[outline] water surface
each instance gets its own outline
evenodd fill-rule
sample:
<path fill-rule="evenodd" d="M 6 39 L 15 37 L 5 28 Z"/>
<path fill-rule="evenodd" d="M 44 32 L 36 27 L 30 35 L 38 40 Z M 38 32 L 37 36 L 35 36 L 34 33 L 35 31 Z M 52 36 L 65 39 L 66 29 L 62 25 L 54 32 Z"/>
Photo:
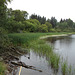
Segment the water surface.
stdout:
<path fill-rule="evenodd" d="M 46 39 L 50 45 L 51 44 L 54 48 L 54 51 L 59 54 L 59 55 L 63 57 L 63 59 L 67 60 L 69 64 L 74 65 L 75 65 L 75 35 L 70 35 L 70 36 L 56 37 L 48 38 Z"/>
<path fill-rule="evenodd" d="M 47 59 L 46 61 L 46 57 L 42 56 L 40 56 L 40 55 L 36 53 L 31 50 L 30 49 L 30 53 L 24 56 L 24 55 L 20 57 L 20 61 L 21 61 L 27 64 L 28 65 L 36 67 L 36 69 L 44 71 L 42 72 L 37 71 L 30 69 L 24 68 L 22 67 L 21 75 L 54 75 L 54 72 L 49 65 Z M 18 70 L 18 71 L 16 75 L 18 75 L 19 69 Z M 30 59 L 29 59 L 26 57 L 30 57 Z"/>

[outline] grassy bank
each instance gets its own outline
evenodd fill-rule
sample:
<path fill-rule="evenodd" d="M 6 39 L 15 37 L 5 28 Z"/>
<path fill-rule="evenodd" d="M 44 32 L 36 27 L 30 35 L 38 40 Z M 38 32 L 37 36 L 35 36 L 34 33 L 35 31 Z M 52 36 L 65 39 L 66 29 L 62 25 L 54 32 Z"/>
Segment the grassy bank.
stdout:
<path fill-rule="evenodd" d="M 30 42 L 38 39 L 38 38 L 42 36 L 46 36 L 50 35 L 48 36 L 53 35 L 58 35 L 65 34 L 69 34 L 69 32 L 63 32 L 59 33 L 55 32 L 57 33 L 16 33 L 8 34 L 9 37 L 13 39 L 10 40 L 15 44 L 22 45 L 20 44 L 24 45 L 24 43 L 27 47 L 28 46 Z"/>

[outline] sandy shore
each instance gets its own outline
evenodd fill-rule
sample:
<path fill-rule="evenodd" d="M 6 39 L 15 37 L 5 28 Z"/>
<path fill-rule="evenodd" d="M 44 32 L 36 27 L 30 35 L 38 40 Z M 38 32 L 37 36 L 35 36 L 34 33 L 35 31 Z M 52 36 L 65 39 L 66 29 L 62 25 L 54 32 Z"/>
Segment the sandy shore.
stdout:
<path fill-rule="evenodd" d="M 40 37 L 40 39 L 44 39 L 50 37 L 54 37 L 63 36 L 67 36 L 73 34 L 71 33 L 67 34 L 63 34 L 57 35 L 48 35 Z"/>

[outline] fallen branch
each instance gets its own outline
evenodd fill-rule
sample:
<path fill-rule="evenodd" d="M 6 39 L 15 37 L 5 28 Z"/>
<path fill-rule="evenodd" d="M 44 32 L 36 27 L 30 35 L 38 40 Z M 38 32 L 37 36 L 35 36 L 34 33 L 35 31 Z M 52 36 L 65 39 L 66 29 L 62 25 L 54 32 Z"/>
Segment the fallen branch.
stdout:
<path fill-rule="evenodd" d="M 33 66 L 26 65 L 25 63 L 20 61 L 20 62 L 15 63 L 17 62 L 11 62 L 12 64 L 24 67 L 28 69 L 36 70 L 37 71 L 42 72 L 42 70 L 39 70 L 37 69 Z"/>

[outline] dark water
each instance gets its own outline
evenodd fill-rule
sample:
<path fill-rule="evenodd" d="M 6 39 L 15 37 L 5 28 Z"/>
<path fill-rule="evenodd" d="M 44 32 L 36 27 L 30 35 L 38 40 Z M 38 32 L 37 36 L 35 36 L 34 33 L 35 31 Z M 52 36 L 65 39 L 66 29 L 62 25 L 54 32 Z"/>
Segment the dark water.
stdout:
<path fill-rule="evenodd" d="M 54 51 L 60 55 L 62 58 L 63 56 L 63 59 L 67 60 L 69 64 L 74 65 L 75 65 L 75 35 L 69 35 L 71 36 L 59 37 L 51 37 L 46 39 L 46 40 L 48 43 L 49 44 L 53 46 L 54 47 Z M 31 50 L 30 49 L 30 53 L 24 56 L 24 55 L 20 57 L 20 59 L 21 61 L 27 63 L 25 64 L 29 65 L 37 67 L 35 68 L 41 70 L 44 72 L 40 72 L 28 69 L 24 68 L 22 68 L 21 75 L 55 75 L 57 74 L 54 74 L 54 72 L 51 68 L 48 62 L 46 57 L 44 56 L 42 56 L 36 53 Z M 59 72 L 58 73 L 57 75 L 58 75 L 62 74 Z M 30 57 L 30 59 L 26 58 L 29 57 Z M 17 74 L 15 75 L 18 75 L 18 71 Z M 18 70 L 19 72 L 19 69 Z"/>

